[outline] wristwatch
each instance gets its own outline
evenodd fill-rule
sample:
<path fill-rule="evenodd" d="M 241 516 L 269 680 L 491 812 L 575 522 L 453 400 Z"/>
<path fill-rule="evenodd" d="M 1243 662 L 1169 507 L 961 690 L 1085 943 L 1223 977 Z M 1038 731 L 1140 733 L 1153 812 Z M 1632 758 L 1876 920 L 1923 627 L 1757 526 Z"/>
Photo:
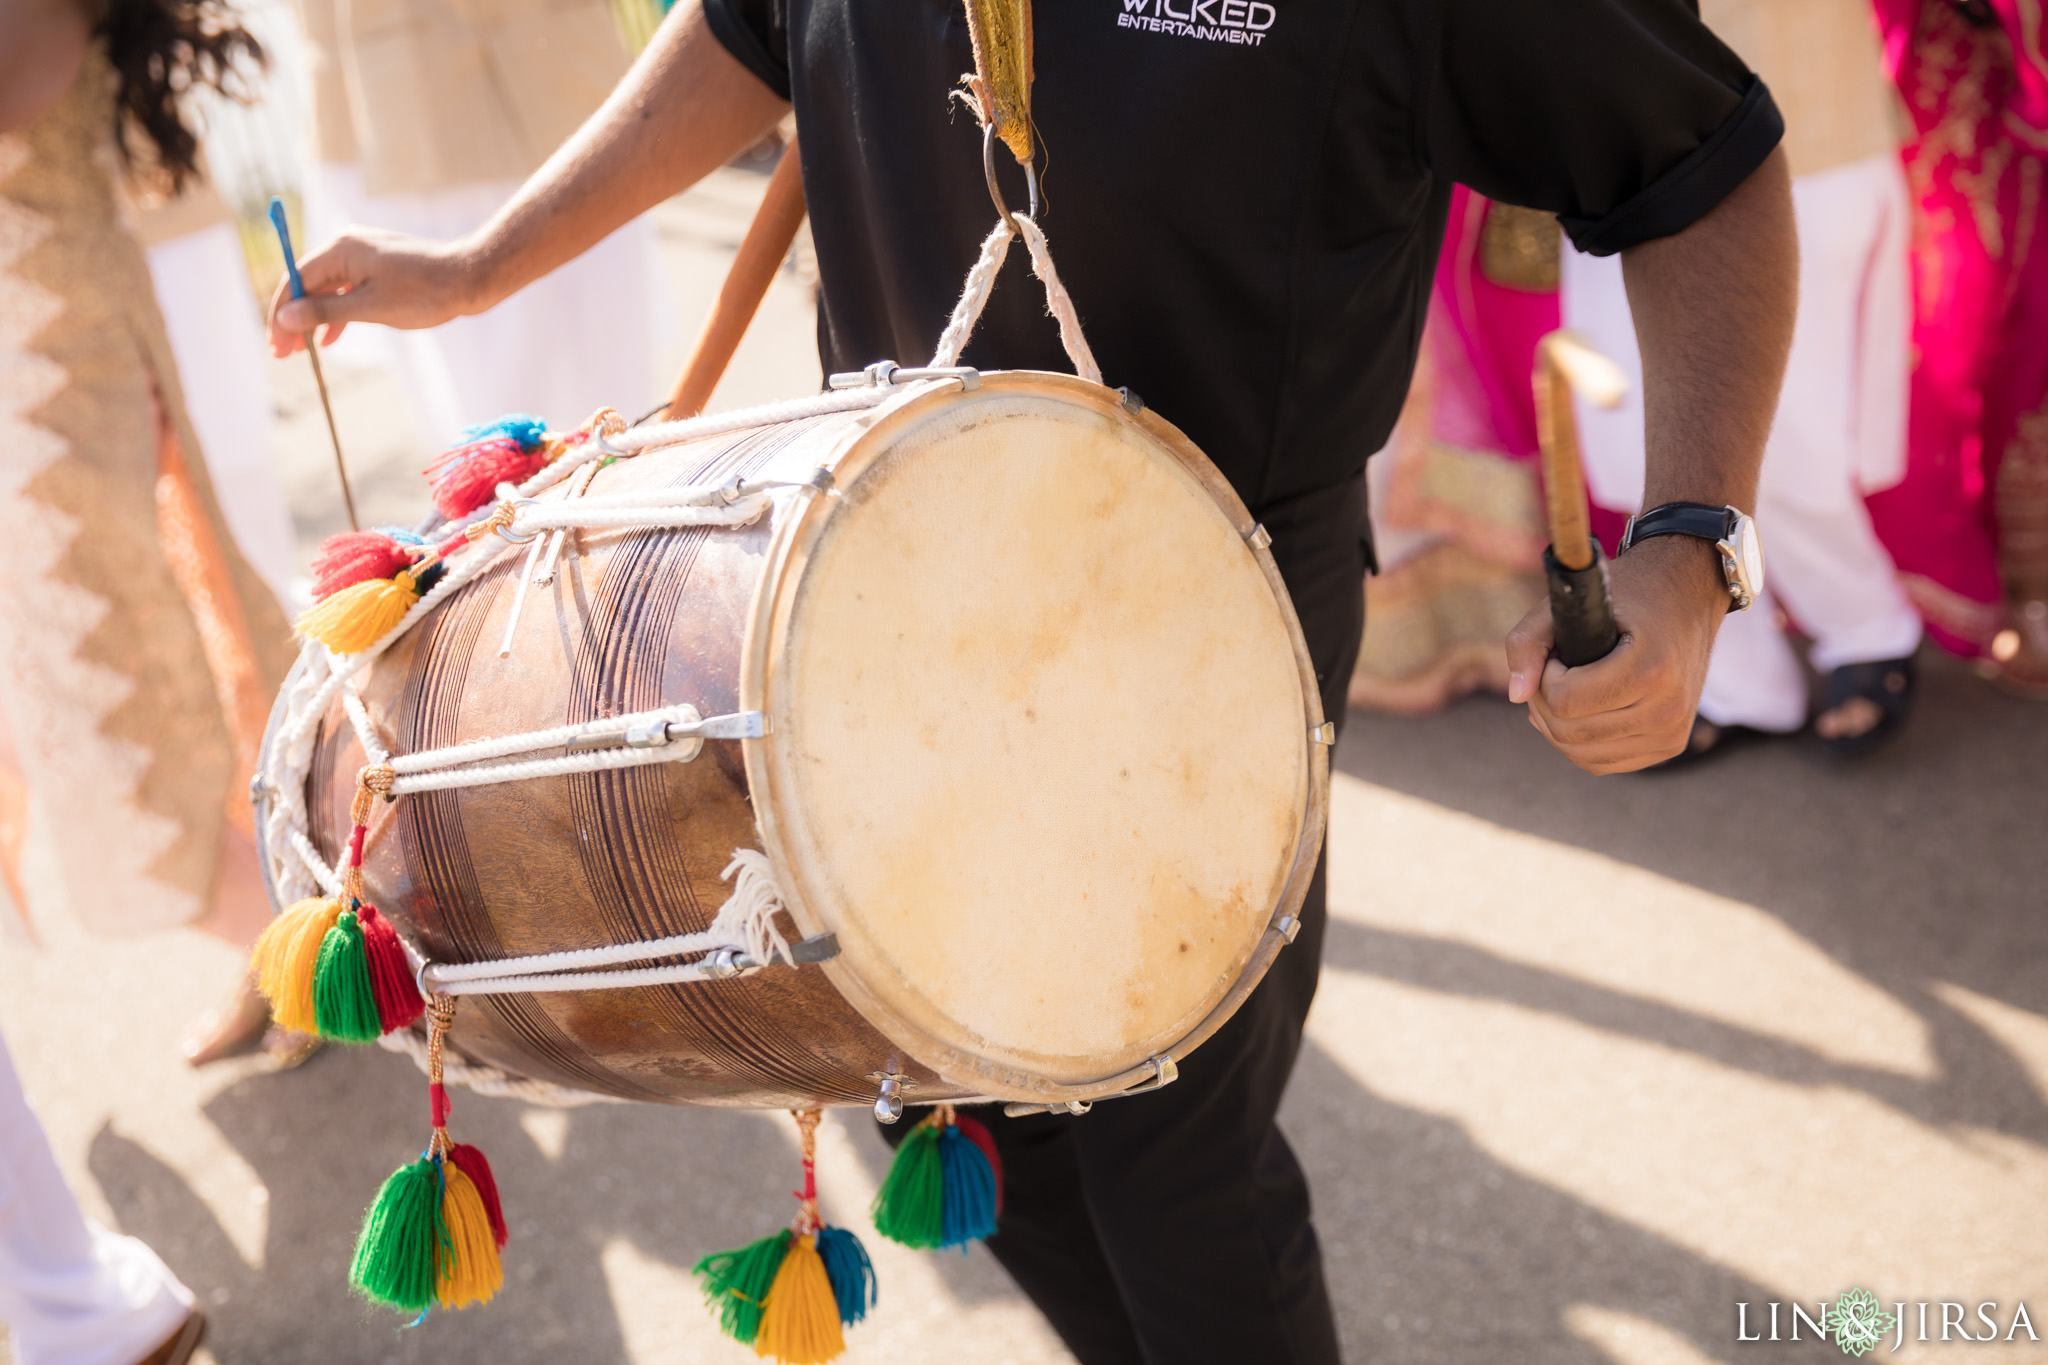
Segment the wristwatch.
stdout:
<path fill-rule="evenodd" d="M 1622 552 L 1641 540 L 1660 535 L 1688 535 L 1713 542 L 1719 553 L 1725 581 L 1732 603 L 1731 611 L 1749 608 L 1764 586 L 1765 569 L 1763 551 L 1753 520 L 1732 506 L 1716 507 L 1700 503 L 1674 502 L 1661 505 L 1631 517 L 1621 542 Z"/>

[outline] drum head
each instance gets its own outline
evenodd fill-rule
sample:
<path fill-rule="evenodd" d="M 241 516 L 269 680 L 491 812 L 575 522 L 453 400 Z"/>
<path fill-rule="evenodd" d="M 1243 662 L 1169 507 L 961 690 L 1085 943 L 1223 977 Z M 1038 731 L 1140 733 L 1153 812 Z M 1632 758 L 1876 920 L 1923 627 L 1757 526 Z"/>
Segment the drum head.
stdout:
<path fill-rule="evenodd" d="M 884 412 L 837 460 L 838 491 L 783 527 L 756 613 L 746 692 L 770 716 L 772 735 L 746 747 L 758 812 L 793 911 L 808 932 L 836 931 L 843 954 L 827 967 L 846 997 L 907 1052 L 952 1079 L 1014 1098 L 1112 1077 L 1183 1039 L 1230 991 L 1275 912 L 1297 906 L 1320 833 L 1322 762 L 1310 752 L 1314 680 L 1271 559 L 1245 542 L 1251 521 L 1211 465 L 1163 420 L 1124 413 L 1112 393 L 1059 375 L 989 375 L 977 392 L 929 392 Z"/>

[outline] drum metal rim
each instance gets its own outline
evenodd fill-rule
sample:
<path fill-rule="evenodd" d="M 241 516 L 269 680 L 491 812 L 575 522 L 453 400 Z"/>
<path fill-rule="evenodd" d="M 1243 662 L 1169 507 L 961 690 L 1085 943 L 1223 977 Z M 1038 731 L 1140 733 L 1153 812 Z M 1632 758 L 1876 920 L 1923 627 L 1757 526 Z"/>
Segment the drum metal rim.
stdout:
<path fill-rule="evenodd" d="M 275 915 L 287 908 L 281 902 L 274 861 L 269 850 L 268 822 L 272 807 L 280 794 L 265 776 L 270 770 L 271 752 L 286 715 L 288 698 L 292 695 L 295 683 L 306 669 L 305 655 L 301 654 L 294 661 L 282 682 L 269 713 L 257 754 L 256 768 L 249 781 L 254 825 L 253 839 L 265 891 Z"/>
<path fill-rule="evenodd" d="M 851 1006 L 916 1061 L 940 1075 L 948 1086 L 1000 1100 L 1040 1103 L 1092 1102 L 1157 1080 L 1161 1058 L 1178 1063 L 1214 1033 L 1248 997 L 1289 940 L 1321 852 L 1328 811 L 1329 747 L 1311 738 L 1324 720 L 1312 661 L 1289 593 L 1248 509 L 1209 459 L 1177 428 L 1147 408 L 1134 413 L 1117 391 L 1055 371 L 982 372 L 976 399 L 1023 391 L 1066 399 L 1112 421 L 1137 427 L 1177 459 L 1187 474 L 1210 495 L 1251 551 L 1282 614 L 1295 657 L 1307 722 L 1302 738 L 1308 752 L 1302 823 L 1294 857 L 1279 903 L 1235 982 L 1209 1012 L 1168 1049 L 1141 1064 L 1084 1083 L 1060 1083 L 962 1051 L 928 1033 L 880 999 L 843 957 L 820 965 Z M 778 523 L 750 611 L 741 661 L 740 707 L 768 713 L 771 657 L 781 648 L 809 547 L 835 509 L 833 499 L 815 498 Z M 860 446 L 960 392 L 954 381 L 919 382 L 905 394 L 862 416 L 834 445 L 828 462 L 835 469 Z M 748 781 L 764 849 L 779 870 L 796 867 L 778 817 L 769 747 L 777 741 L 771 736 L 741 741 Z M 829 928 L 806 904 L 795 878 L 784 876 L 782 895 L 801 932 L 814 935 Z"/>

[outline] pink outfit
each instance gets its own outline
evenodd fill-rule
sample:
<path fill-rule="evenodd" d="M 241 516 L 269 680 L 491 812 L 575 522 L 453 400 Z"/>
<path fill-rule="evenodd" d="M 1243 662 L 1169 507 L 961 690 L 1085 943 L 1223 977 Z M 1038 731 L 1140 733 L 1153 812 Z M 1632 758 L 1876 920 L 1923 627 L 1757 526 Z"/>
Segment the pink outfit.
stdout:
<path fill-rule="evenodd" d="M 1489 204 L 1462 185 L 1454 187 L 1444 246 L 1439 259 L 1429 315 L 1430 343 L 1439 371 L 1432 432 L 1437 440 L 1463 449 L 1481 450 L 1520 461 L 1533 459 L 1538 453 L 1532 378 L 1535 346 L 1541 337 L 1560 326 L 1557 290 L 1535 291 L 1496 283 L 1481 269 L 1478 258 L 1480 235 Z"/>
<path fill-rule="evenodd" d="M 1868 499 L 1873 523 L 1898 565 L 1907 590 L 1941 643 L 1966 656 L 1982 653 L 2001 624 L 2001 573 L 2048 571 L 2035 535 L 2014 535 L 2048 487 L 2048 182 L 2048 55 L 2044 55 L 2042 0 L 1988 0 L 1996 25 L 1975 26 L 1947 0 L 1876 0 L 1887 65 L 1910 111 L 1915 135 L 1902 152 L 1916 209 L 1913 252 L 1914 355 L 1907 471 L 1903 482 Z"/>

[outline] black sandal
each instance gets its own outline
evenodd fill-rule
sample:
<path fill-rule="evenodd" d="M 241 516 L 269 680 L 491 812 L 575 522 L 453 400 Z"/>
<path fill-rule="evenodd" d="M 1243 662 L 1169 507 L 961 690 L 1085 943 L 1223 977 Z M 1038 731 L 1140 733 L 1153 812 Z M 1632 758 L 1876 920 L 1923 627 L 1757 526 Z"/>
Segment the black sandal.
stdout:
<path fill-rule="evenodd" d="M 1912 657 L 1892 660 L 1850 664 L 1834 669 L 1826 680 L 1820 714 L 1824 715 L 1855 699 L 1867 700 L 1878 708 L 1879 720 L 1859 734 L 1831 738 L 1816 735 L 1827 751 L 1848 758 L 1868 753 L 1893 739 L 1910 711 L 1915 692 L 1916 668 Z"/>

